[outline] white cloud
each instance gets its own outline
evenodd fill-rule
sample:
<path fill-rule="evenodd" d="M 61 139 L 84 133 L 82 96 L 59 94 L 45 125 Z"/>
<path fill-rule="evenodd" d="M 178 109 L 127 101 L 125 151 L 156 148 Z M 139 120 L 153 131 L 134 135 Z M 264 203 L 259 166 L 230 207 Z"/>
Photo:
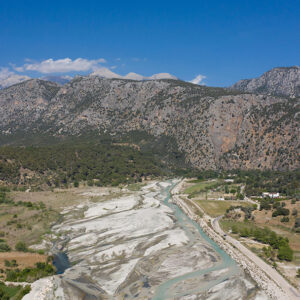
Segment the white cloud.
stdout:
<path fill-rule="evenodd" d="M 103 67 L 99 68 L 95 68 L 93 73 L 90 74 L 93 75 L 94 75 L 106 78 L 122 78 L 122 76 L 117 74 L 113 72 L 107 68 Z"/>
<path fill-rule="evenodd" d="M 154 80 L 161 79 L 172 79 L 176 80 L 178 78 L 176 77 L 175 76 L 168 73 L 157 73 L 159 74 L 154 74 L 148 78 Z"/>
<path fill-rule="evenodd" d="M 90 60 L 82 58 L 78 58 L 74 60 L 67 58 L 55 60 L 51 58 L 41 62 L 31 63 L 27 63 L 20 67 L 15 67 L 15 70 L 19 72 L 30 71 L 36 71 L 44 74 L 55 73 L 62 73 L 84 71 L 93 70 L 98 67 L 100 63 L 106 63 L 105 59 L 102 58 L 94 60 Z"/>
<path fill-rule="evenodd" d="M 138 81 L 142 80 L 146 80 L 148 78 L 146 77 L 145 77 L 139 74 L 132 72 L 131 72 L 126 75 L 122 77 L 125 79 L 138 80 Z"/>
<path fill-rule="evenodd" d="M 124 76 L 118 74 L 113 72 L 109 69 L 104 67 L 102 67 L 94 70 L 94 72 L 90 74 L 98 76 L 105 78 L 110 78 L 108 79 L 115 78 L 123 79 L 140 80 L 149 80 L 168 79 L 177 79 L 176 77 L 168 73 L 163 73 L 155 74 L 149 77 L 144 76 L 136 73 L 131 72 Z"/>
<path fill-rule="evenodd" d="M 194 79 L 189 82 L 191 83 L 201 85 L 205 84 L 202 82 L 206 77 L 206 76 L 200 74 L 198 75 L 194 78 Z"/>
<path fill-rule="evenodd" d="M 1 68 L 0 71 L 0 80 L 6 79 L 8 77 L 13 74 L 15 73 L 11 72 L 8 68 Z"/>
<path fill-rule="evenodd" d="M 30 77 L 24 75 L 20 75 L 16 74 L 8 69 L 9 68 L 0 68 L 0 88 L 4 88 L 20 82 L 30 79 Z"/>

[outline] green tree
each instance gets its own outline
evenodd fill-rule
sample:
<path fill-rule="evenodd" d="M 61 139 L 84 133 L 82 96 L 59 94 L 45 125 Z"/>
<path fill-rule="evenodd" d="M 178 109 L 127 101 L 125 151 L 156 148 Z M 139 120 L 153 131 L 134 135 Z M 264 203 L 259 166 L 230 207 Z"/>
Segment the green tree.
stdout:
<path fill-rule="evenodd" d="M 225 193 L 228 194 L 229 193 L 229 189 L 228 185 L 225 185 Z"/>
<path fill-rule="evenodd" d="M 279 247 L 277 256 L 279 260 L 281 260 L 292 261 L 293 257 L 293 250 L 287 245 L 283 246 L 281 246 Z"/>
<path fill-rule="evenodd" d="M 286 217 L 282 217 L 280 221 L 283 222 L 289 222 L 289 217 L 284 216 Z"/>

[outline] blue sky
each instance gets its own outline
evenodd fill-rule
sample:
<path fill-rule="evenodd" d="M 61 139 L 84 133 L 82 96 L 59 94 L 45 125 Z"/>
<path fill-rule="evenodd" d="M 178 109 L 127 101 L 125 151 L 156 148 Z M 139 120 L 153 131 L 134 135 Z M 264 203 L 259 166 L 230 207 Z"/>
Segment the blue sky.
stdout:
<path fill-rule="evenodd" d="M 255 77 L 275 66 L 300 65 L 300 0 L 279 1 L 275 0 L 266 0 L 180 1 L 54 1 L 0 1 L 0 76 L 13 75 L 37 77 L 58 74 L 62 75 L 87 74 L 99 67 L 111 68 L 113 72 L 124 75 L 129 72 L 135 72 L 147 76 L 162 72 L 168 72 L 184 80 L 191 80 L 199 74 L 206 76 L 204 83 L 213 86 L 228 86 L 240 79 Z"/>

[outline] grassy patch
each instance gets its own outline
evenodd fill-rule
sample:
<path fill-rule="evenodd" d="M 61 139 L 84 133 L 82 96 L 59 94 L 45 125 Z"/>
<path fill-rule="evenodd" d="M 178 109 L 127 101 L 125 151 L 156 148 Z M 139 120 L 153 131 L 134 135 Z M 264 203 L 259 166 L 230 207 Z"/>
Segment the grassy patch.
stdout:
<path fill-rule="evenodd" d="M 128 190 L 133 191 L 137 191 L 141 190 L 141 188 L 147 184 L 144 183 L 134 183 L 127 186 Z"/>
<path fill-rule="evenodd" d="M 202 181 L 198 183 L 189 187 L 185 189 L 184 193 L 193 196 L 198 193 L 204 192 L 208 190 L 209 189 L 215 188 L 220 185 L 218 181 Z"/>
<path fill-rule="evenodd" d="M 17 205 L 14 202 L 10 204 L 0 204 L 0 209 L 2 213 L 0 217 L 0 226 L 3 230 L 4 235 L 2 239 L 9 245 L 11 249 L 15 249 L 16 243 L 20 241 L 25 241 L 29 245 L 38 242 L 42 235 L 50 230 L 50 225 L 58 219 L 58 213 L 50 209 L 45 208 L 39 209 Z"/>
<path fill-rule="evenodd" d="M 245 229 L 252 230 L 254 230 L 258 227 L 251 222 L 238 222 L 230 220 L 222 220 L 224 219 L 220 220 L 220 224 L 223 230 L 228 232 L 228 231 L 232 229 L 232 227 L 236 226 L 239 232 Z"/>
<path fill-rule="evenodd" d="M 247 207 L 251 206 L 251 204 L 239 201 L 226 201 L 208 200 L 200 200 L 195 202 L 197 202 L 197 203 L 206 213 L 212 217 L 216 217 L 225 214 L 227 209 L 231 206 L 243 206 Z"/>

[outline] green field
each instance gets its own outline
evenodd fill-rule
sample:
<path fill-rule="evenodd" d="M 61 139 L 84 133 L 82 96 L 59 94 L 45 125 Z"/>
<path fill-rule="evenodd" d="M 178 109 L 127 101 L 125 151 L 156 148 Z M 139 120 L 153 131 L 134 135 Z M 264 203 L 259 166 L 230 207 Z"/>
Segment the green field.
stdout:
<path fill-rule="evenodd" d="M 212 217 L 216 217 L 225 214 L 227 209 L 231 206 L 242 206 L 249 207 L 252 205 L 251 204 L 240 201 L 227 201 L 207 200 L 199 200 L 195 202 L 206 212 L 206 213 Z"/>
<path fill-rule="evenodd" d="M 232 229 L 233 226 L 237 227 L 239 232 L 240 231 L 245 229 L 252 230 L 250 229 L 254 230 L 258 227 L 253 224 L 255 223 L 249 222 L 240 222 L 229 220 L 220 220 L 220 222 L 219 222 L 223 230 L 227 232 Z"/>
<path fill-rule="evenodd" d="M 218 186 L 219 186 L 220 182 L 218 181 L 202 181 L 198 183 L 185 189 L 184 192 L 186 194 L 193 195 L 201 192 L 205 192 L 206 190 L 214 188 Z"/>

